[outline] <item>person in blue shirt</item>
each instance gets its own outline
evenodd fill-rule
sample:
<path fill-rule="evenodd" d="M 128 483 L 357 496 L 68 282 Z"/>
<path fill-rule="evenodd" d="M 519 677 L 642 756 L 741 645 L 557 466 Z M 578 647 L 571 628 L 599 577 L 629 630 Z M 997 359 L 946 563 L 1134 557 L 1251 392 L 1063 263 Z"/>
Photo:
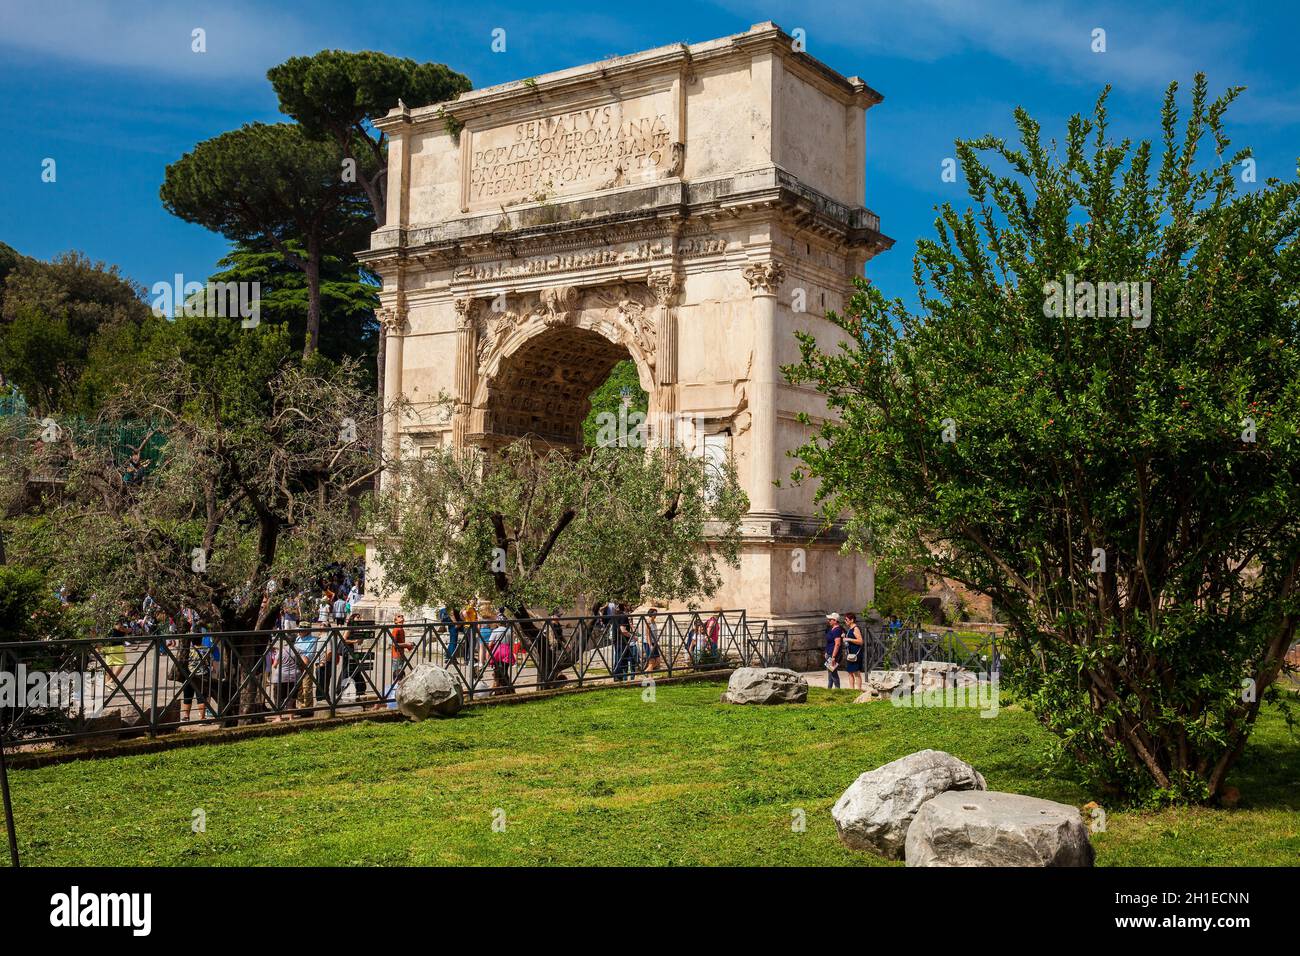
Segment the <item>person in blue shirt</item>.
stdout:
<path fill-rule="evenodd" d="M 827 626 L 825 634 L 826 652 L 825 667 L 827 671 L 827 688 L 840 688 L 839 668 L 843 646 L 844 631 L 840 624 L 839 616 L 837 612 L 832 612 L 827 615 Z"/>
<path fill-rule="evenodd" d="M 446 627 L 448 638 L 446 653 L 448 663 L 456 658 L 459 642 L 459 629 L 450 609 L 444 604 L 437 609 L 437 620 Z"/>
<path fill-rule="evenodd" d="M 302 669 L 299 700 L 302 708 L 311 708 L 315 702 L 316 697 L 315 676 L 318 639 L 324 644 L 329 639 L 323 634 L 318 637 L 317 633 L 305 628 L 294 643 L 294 647 L 300 656 Z"/>

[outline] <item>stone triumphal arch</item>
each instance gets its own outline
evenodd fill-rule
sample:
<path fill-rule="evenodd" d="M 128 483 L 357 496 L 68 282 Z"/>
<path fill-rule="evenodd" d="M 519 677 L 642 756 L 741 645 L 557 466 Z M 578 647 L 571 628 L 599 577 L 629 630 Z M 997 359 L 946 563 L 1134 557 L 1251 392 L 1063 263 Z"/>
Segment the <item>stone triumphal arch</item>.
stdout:
<path fill-rule="evenodd" d="M 811 488 L 790 486 L 787 453 L 808 434 L 799 413 L 815 422 L 827 412 L 817 393 L 784 383 L 779 367 L 797 360 L 796 331 L 809 331 L 830 348 L 841 333 L 822 316 L 843 307 L 866 261 L 892 244 L 864 203 L 865 111 L 882 98 L 857 77 L 845 78 L 803 52 L 774 24 L 763 22 L 744 33 L 698 44 L 669 46 L 463 94 L 451 104 L 394 110 L 375 124 L 389 136 L 388 219 L 361 258 L 383 277 L 381 317 L 385 336 L 385 398 L 405 397 L 407 411 L 384 424 L 389 449 L 410 455 L 439 444 L 495 446 L 529 434 L 559 445 L 578 445 L 590 394 L 620 359 L 631 358 L 650 401 L 651 440 L 686 418 L 703 433 L 708 450 L 733 457 L 751 503 L 741 569 L 731 574 L 714 603 L 785 622 L 832 608 L 861 608 L 872 592 L 871 570 L 861 556 L 841 555 L 835 532 L 817 534 Z"/>

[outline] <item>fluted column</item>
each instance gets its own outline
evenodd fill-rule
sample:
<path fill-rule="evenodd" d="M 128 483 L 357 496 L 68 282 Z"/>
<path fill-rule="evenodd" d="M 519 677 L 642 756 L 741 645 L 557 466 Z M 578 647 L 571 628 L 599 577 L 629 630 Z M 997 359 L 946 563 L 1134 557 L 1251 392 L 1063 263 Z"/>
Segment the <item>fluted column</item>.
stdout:
<path fill-rule="evenodd" d="M 396 307 L 379 309 L 382 333 L 385 337 L 385 375 L 382 417 L 383 446 L 385 457 L 390 461 L 396 461 L 400 455 L 400 426 L 401 412 L 398 405 L 403 392 L 403 346 L 406 327 L 406 307 L 400 301 Z"/>
<path fill-rule="evenodd" d="M 464 450 L 477 375 L 477 345 L 474 318 L 475 300 L 471 298 L 460 298 L 455 300 L 457 323 L 455 380 L 455 407 L 452 421 L 453 429 L 453 448 L 458 452 Z"/>
<path fill-rule="evenodd" d="M 749 496 L 752 514 L 777 515 L 777 490 L 774 483 L 778 479 L 781 455 L 778 432 L 779 373 L 777 355 L 776 295 L 785 275 L 782 266 L 774 261 L 752 263 L 742 271 L 751 288 L 753 320 L 753 360 L 748 391 L 751 417 L 750 453 L 751 463 Z"/>
<path fill-rule="evenodd" d="M 648 285 L 656 300 L 657 312 L 655 383 L 656 388 L 655 401 L 658 414 L 654 426 L 655 441 L 661 445 L 670 444 L 676 436 L 677 396 L 677 301 L 682 285 L 681 279 L 671 271 L 661 271 L 649 275 Z"/>

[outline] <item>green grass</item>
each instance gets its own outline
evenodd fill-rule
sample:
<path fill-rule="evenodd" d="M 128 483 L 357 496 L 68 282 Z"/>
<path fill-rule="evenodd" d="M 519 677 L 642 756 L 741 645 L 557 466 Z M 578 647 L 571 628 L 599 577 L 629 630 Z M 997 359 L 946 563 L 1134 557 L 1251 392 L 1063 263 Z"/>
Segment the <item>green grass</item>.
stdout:
<path fill-rule="evenodd" d="M 738 707 L 719 704 L 720 684 L 660 686 L 656 702 L 643 702 L 640 689 L 612 689 L 507 707 L 472 708 L 456 719 L 422 723 L 361 723 L 337 729 L 12 772 L 21 848 L 26 864 L 101 865 L 686 864 L 885 865 L 874 856 L 849 851 L 838 843 L 828 808 L 856 775 L 919 749 L 937 747 L 968 761 L 985 775 L 990 787 L 1080 805 L 1099 796 L 1046 770 L 1042 761 L 1049 737 L 1028 714 L 1005 706 L 994 720 L 971 710 L 897 709 L 888 702 L 855 706 L 850 692 L 813 689 L 808 706 Z M 1153 812 L 1109 810 L 1107 831 L 1094 836 L 1099 865 L 1292 865 L 1300 855 L 1300 748 L 1275 710 L 1267 711 L 1231 782 L 1242 790 L 1237 810 L 1176 808 Z M 194 809 L 206 811 L 206 834 L 190 832 Z M 806 833 L 792 831 L 792 813 L 806 812 Z M 505 831 L 492 829 L 495 809 L 504 811 Z"/>

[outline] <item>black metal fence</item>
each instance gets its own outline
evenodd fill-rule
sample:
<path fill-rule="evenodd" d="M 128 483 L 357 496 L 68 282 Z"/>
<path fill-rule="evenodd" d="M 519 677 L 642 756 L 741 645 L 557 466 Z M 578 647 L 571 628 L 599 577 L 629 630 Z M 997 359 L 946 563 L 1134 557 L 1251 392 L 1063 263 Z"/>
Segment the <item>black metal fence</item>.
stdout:
<path fill-rule="evenodd" d="M 787 655 L 787 637 L 747 618 L 744 611 L 724 611 L 463 621 L 423 621 L 407 624 L 316 626 L 287 630 L 209 633 L 0 644 L 0 736 L 12 745 L 36 745 L 106 736 L 148 735 L 244 722 L 300 718 L 396 707 L 395 688 L 405 670 L 429 662 L 451 670 L 469 699 L 536 690 L 635 681 L 738 666 L 783 666 Z"/>
<path fill-rule="evenodd" d="M 906 669 L 924 661 L 941 661 L 954 663 L 973 671 L 988 672 L 1001 672 L 1004 661 L 998 633 L 979 634 L 975 632 L 926 630 L 913 627 L 892 628 L 884 626 L 864 629 L 864 670 L 888 669 Z"/>

